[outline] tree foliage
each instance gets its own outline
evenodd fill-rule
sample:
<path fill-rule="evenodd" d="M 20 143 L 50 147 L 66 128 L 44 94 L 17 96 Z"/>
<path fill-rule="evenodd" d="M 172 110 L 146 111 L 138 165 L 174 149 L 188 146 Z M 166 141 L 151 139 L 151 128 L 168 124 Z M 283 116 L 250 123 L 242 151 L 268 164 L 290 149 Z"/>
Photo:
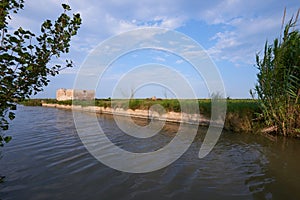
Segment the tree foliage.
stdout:
<path fill-rule="evenodd" d="M 291 19 L 286 25 L 283 31 L 283 38 L 275 39 L 272 45 L 270 45 L 266 42 L 262 59 L 258 54 L 256 55 L 257 67 L 259 71 L 257 75 L 258 81 L 257 85 L 255 86 L 255 90 L 261 103 L 262 111 L 262 116 L 267 126 L 275 127 L 278 133 L 286 136 L 300 134 L 300 120 L 300 34 L 297 28 L 297 22 L 299 10 L 296 17 Z"/>
<path fill-rule="evenodd" d="M 51 59 L 60 57 L 62 53 L 68 53 L 69 51 L 71 38 L 76 35 L 81 23 L 81 19 L 80 14 L 74 14 L 70 17 L 67 13 L 71 10 L 69 5 L 62 4 L 64 11 L 54 22 L 47 20 L 42 23 L 41 28 L 41 33 L 37 35 L 29 30 L 25 30 L 21 27 L 13 31 L 9 31 L 9 22 L 12 14 L 16 14 L 19 10 L 24 8 L 24 0 L 1 0 L 0 5 L 0 38 L 1 42 L 0 53 L 0 146 L 2 146 L 12 138 L 4 135 L 4 130 L 8 130 L 9 122 L 15 118 L 14 110 L 16 110 L 16 102 L 24 100 L 26 98 L 43 90 L 43 87 L 48 85 L 49 80 L 49 76 L 56 76 L 63 67 L 72 67 L 73 63 L 67 60 L 65 66 L 58 65 L 48 66 Z"/>

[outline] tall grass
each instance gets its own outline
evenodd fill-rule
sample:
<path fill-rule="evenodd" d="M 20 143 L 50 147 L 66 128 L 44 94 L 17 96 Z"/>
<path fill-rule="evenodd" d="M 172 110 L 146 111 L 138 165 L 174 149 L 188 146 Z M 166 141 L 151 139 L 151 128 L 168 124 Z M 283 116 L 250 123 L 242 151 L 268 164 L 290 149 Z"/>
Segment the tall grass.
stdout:
<path fill-rule="evenodd" d="M 283 31 L 283 38 L 275 39 L 272 45 L 269 45 L 266 41 L 263 57 L 262 59 L 257 54 L 257 67 L 259 71 L 257 75 L 258 81 L 255 90 L 259 98 L 262 111 L 261 117 L 267 126 L 274 128 L 278 134 L 282 134 L 284 136 L 300 134 L 300 33 L 296 28 L 297 19 L 299 15 L 299 9 L 296 18 L 292 19 L 288 22 Z"/>

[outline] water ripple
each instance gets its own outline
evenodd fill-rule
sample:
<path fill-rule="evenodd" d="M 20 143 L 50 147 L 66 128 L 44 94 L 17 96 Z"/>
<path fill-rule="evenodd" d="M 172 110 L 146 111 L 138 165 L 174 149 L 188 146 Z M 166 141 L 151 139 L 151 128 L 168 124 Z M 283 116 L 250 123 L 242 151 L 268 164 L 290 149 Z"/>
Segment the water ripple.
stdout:
<path fill-rule="evenodd" d="M 229 132 L 224 133 L 211 153 L 206 157 L 200 160 L 197 156 L 205 134 L 206 129 L 200 128 L 197 138 L 188 151 L 179 159 L 171 165 L 155 172 L 143 174 L 131 174 L 116 171 L 100 163 L 88 153 L 77 135 L 71 111 L 36 107 L 21 107 L 17 110 L 17 118 L 13 123 L 7 134 L 13 136 L 13 140 L 2 150 L 3 157 L 0 161 L 0 173 L 6 176 L 5 182 L 0 185 L 0 199 L 131 199 L 259 199 L 279 199 L 283 198 L 292 199 L 299 199 L 299 183 L 298 168 L 300 160 L 296 159 L 300 152 L 300 141 L 288 141 L 288 145 L 284 142 L 272 142 L 263 137 L 244 134 L 233 134 Z M 175 124 L 168 124 L 161 133 L 147 140 L 134 138 L 123 133 L 116 125 L 111 117 L 103 115 L 99 117 L 99 122 L 107 135 L 116 145 L 129 151 L 138 152 L 155 151 L 169 142 L 178 128 Z M 104 156 L 113 157 L 114 151 Z M 100 147 L 107 150 L 110 146 L 104 146 Z M 82 113 L 83 117 L 90 117 Z"/>

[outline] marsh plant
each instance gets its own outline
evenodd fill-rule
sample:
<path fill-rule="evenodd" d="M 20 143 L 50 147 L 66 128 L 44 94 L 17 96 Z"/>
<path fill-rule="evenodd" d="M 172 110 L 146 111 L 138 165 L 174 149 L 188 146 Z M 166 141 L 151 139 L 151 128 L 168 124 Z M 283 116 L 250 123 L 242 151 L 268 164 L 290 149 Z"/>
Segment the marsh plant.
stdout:
<path fill-rule="evenodd" d="M 255 91 L 260 102 L 262 112 L 261 117 L 266 125 L 273 128 L 276 133 L 285 136 L 295 136 L 300 134 L 300 56 L 300 35 L 297 23 L 299 12 L 298 10 L 296 17 L 292 17 L 285 26 L 279 39 L 275 39 L 271 45 L 266 41 L 262 59 L 257 53 L 256 58 L 257 66 L 259 73 L 257 74 L 258 82 L 255 87 Z M 284 13 L 283 22 L 284 23 L 285 14 Z"/>

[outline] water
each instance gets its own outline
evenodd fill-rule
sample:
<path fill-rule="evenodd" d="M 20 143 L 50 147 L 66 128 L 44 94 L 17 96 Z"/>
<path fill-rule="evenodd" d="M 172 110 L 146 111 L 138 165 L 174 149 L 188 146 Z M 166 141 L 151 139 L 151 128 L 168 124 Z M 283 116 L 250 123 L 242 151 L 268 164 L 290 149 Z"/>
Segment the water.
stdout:
<path fill-rule="evenodd" d="M 300 140 L 281 139 L 274 141 L 262 136 L 249 134 L 235 134 L 228 132 L 224 132 L 213 151 L 206 158 L 198 159 L 198 154 L 205 132 L 205 128 L 200 128 L 196 139 L 187 152 L 179 159 L 169 166 L 155 172 L 140 174 L 131 174 L 114 170 L 102 164 L 89 154 L 81 142 L 76 132 L 71 111 L 39 107 L 27 107 L 19 106 L 17 113 L 17 117 L 13 122 L 7 134 L 13 136 L 13 140 L 2 149 L 2 158 L 0 162 L 0 174 L 6 176 L 5 182 L 0 184 L 0 199 L 151 199 L 300 199 L 300 176 L 299 172 L 300 160 Z M 111 116 L 103 115 L 98 117 L 100 124 L 111 140 L 125 149 L 138 152 L 150 151 L 160 148 L 171 140 L 178 127 L 174 124 L 168 124 L 162 133 L 155 136 L 150 141 L 129 138 L 119 130 Z M 83 117 L 89 117 L 88 113 L 82 113 Z"/>

